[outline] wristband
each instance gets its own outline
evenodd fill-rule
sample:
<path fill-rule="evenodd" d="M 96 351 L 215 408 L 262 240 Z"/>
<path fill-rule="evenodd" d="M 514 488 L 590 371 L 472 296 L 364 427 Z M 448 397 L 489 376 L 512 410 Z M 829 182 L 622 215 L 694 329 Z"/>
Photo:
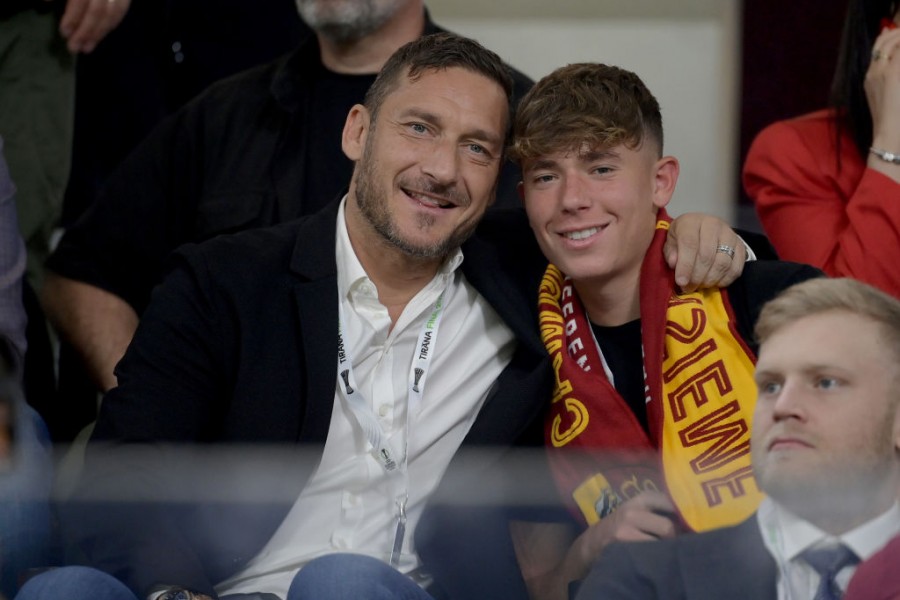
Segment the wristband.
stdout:
<path fill-rule="evenodd" d="M 880 149 L 872 147 L 870 147 L 870 153 L 874 154 L 880 159 L 893 164 L 900 164 L 900 154 L 897 154 Z"/>

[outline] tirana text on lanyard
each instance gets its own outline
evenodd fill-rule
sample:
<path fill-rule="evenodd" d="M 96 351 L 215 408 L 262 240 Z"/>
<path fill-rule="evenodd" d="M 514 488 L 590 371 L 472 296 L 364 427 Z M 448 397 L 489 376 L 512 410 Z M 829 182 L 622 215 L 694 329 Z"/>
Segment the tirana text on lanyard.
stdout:
<path fill-rule="evenodd" d="M 391 484 L 395 499 L 397 525 L 390 557 L 390 564 L 395 567 L 399 564 L 406 527 L 406 509 L 409 493 L 408 455 L 410 427 L 410 414 L 418 410 L 424 391 L 430 363 L 436 344 L 439 326 L 443 313 L 443 292 L 434 304 L 428 317 L 423 324 L 418 337 L 409 374 L 406 417 L 403 449 L 397 449 L 393 447 L 375 415 L 372 405 L 362 393 L 354 377 L 352 358 L 344 341 L 342 326 L 344 322 L 342 304 L 339 304 L 337 372 L 338 376 L 337 386 L 368 441 L 369 450 L 384 470 Z"/>

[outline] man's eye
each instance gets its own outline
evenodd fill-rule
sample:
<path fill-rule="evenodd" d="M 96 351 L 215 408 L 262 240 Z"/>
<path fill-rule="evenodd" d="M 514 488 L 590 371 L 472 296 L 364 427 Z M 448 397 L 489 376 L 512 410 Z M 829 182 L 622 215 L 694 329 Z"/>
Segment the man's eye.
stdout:
<path fill-rule="evenodd" d="M 767 395 L 773 395 L 778 393 L 781 388 L 781 384 L 777 382 L 761 382 L 759 388 L 761 393 Z"/>
<path fill-rule="evenodd" d="M 477 154 L 487 154 L 487 150 L 482 146 L 478 144 L 472 143 L 468 146 L 470 151 Z"/>
<path fill-rule="evenodd" d="M 840 386 L 840 382 L 836 378 L 828 377 L 822 377 L 816 380 L 816 387 L 827 390 L 834 389 Z"/>
<path fill-rule="evenodd" d="M 419 133 L 426 133 L 428 128 L 424 125 L 420 123 L 414 123 L 410 125 L 410 127 L 414 132 Z"/>

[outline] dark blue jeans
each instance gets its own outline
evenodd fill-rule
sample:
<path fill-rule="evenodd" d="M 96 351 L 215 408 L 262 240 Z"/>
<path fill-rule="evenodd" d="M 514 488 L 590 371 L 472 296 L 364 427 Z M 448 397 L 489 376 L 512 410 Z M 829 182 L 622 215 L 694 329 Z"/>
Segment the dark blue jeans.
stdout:
<path fill-rule="evenodd" d="M 16 403 L 15 440 L 12 466 L 7 472 L 0 472 L 0 591 L 8 597 L 14 597 L 18 578 L 28 569 L 49 566 L 51 559 L 51 523 L 49 503 L 50 490 L 52 482 L 52 455 L 48 433 L 42 420 L 32 408 L 20 400 Z"/>
<path fill-rule="evenodd" d="M 334 554 L 322 557 L 308 563 L 295 577 L 289 590 L 287 600 L 433 600 L 431 596 L 410 579 L 383 562 L 367 556 L 351 554 Z"/>
<path fill-rule="evenodd" d="M 70 566 L 47 571 L 28 580 L 14 599 L 19 600 L 49 600 L 55 598 L 62 600 L 89 600 L 138 600 L 134 594 L 122 583 L 112 576 L 93 568 L 78 566 Z"/>
<path fill-rule="evenodd" d="M 317 559 L 307 564 L 295 577 L 290 587 L 286 600 L 434 600 L 410 579 L 379 560 L 362 555 L 344 554 L 334 554 Z M 98 570 L 87 567 L 69 566 L 45 572 L 28 581 L 14 600 L 139 600 L 127 587 L 112 576 Z M 274 597 L 268 594 L 237 594 L 225 596 L 221 600 L 268 600 Z"/>

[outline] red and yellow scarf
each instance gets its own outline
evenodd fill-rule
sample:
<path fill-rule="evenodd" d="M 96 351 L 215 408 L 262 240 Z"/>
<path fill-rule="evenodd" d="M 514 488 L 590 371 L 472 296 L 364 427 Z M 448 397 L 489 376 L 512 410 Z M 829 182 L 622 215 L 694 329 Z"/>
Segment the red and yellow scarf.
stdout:
<path fill-rule="evenodd" d="M 676 294 L 673 274 L 665 263 L 662 250 L 669 224 L 668 216 L 662 210 L 655 234 L 641 269 L 640 307 L 649 436 L 609 380 L 586 314 L 570 281 L 554 265 L 548 265 L 539 293 L 541 336 L 551 356 L 557 380 L 545 428 L 545 436 L 556 481 L 565 496 L 573 500 L 588 525 L 614 511 L 616 505 L 646 489 L 661 489 L 670 495 L 684 524 L 696 532 L 738 523 L 753 514 L 762 496 L 751 473 L 749 428 L 756 397 L 753 375 L 755 356 L 736 332 L 732 310 L 725 290 L 710 289 L 688 294 Z"/>

